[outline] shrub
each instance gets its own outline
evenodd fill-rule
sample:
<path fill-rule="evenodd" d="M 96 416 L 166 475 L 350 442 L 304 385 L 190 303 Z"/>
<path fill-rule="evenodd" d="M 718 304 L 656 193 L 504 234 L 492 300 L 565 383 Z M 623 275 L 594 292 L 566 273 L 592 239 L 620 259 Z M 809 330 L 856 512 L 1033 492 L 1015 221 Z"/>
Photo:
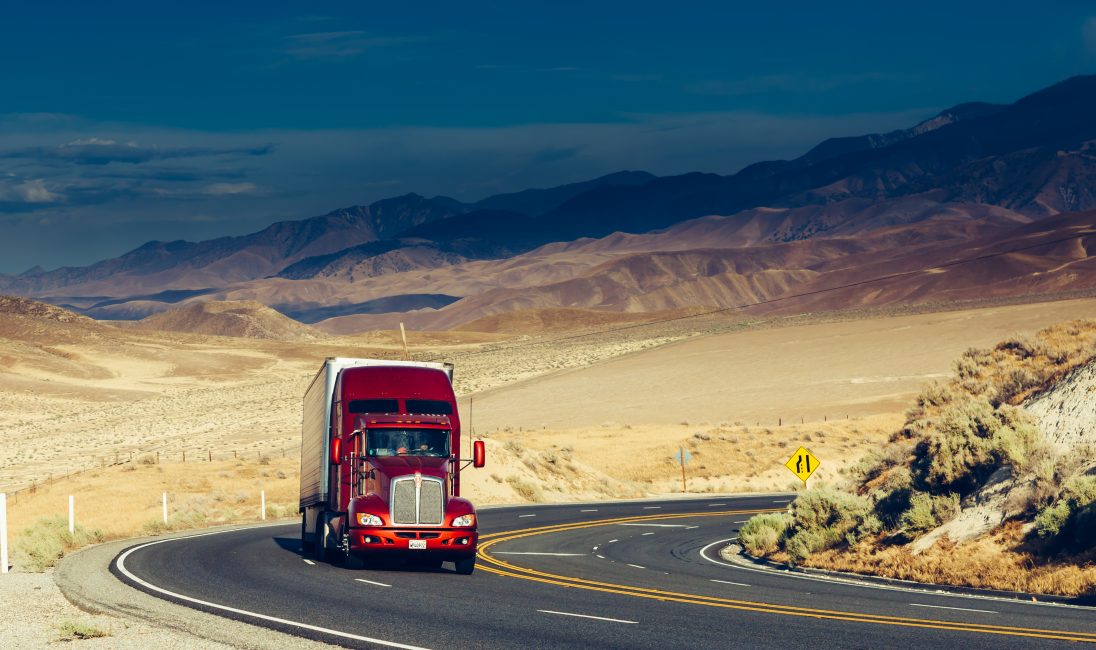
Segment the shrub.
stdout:
<path fill-rule="evenodd" d="M 55 625 L 58 635 L 58 641 L 70 641 L 106 637 L 112 636 L 110 630 L 104 630 L 95 626 L 77 621 L 68 620 Z"/>
<path fill-rule="evenodd" d="M 941 524 L 954 518 L 960 510 L 960 501 L 957 494 L 951 493 L 939 496 L 935 496 L 924 492 L 914 492 L 909 499 L 909 508 L 900 516 L 899 525 L 907 534 L 913 536 L 933 529 Z"/>
<path fill-rule="evenodd" d="M 874 529 L 878 519 L 873 515 L 870 502 L 864 497 L 826 488 L 820 488 L 803 493 L 792 505 L 792 526 L 785 534 L 786 538 L 785 547 L 793 563 L 800 563 L 811 554 L 843 544 L 853 544 L 863 535 Z"/>
<path fill-rule="evenodd" d="M 768 556 L 777 550 L 784 539 L 785 534 L 791 523 L 791 517 L 784 513 L 768 513 L 755 516 L 746 522 L 740 531 L 739 540 L 748 553 L 755 556 Z"/>
<path fill-rule="evenodd" d="M 542 496 L 540 490 L 536 485 L 524 478 L 517 476 L 509 476 L 507 481 L 519 496 L 528 501 L 534 502 L 538 502 L 542 500 Z"/>
<path fill-rule="evenodd" d="M 41 572 L 57 563 L 66 553 L 86 545 L 103 541 L 103 533 L 97 529 L 90 530 L 78 525 L 75 528 L 75 533 L 69 534 L 67 519 L 61 516 L 39 518 L 32 527 L 25 529 L 16 546 L 17 551 L 21 553 L 25 560 L 26 568 L 32 571 Z"/>
<path fill-rule="evenodd" d="M 1038 514 L 1035 521 L 1035 529 L 1038 536 L 1045 538 L 1068 538 L 1093 544 L 1091 535 L 1096 525 L 1096 476 L 1077 476 L 1068 481 L 1057 500 Z M 1082 540 L 1083 531 L 1088 531 L 1089 538 Z"/>

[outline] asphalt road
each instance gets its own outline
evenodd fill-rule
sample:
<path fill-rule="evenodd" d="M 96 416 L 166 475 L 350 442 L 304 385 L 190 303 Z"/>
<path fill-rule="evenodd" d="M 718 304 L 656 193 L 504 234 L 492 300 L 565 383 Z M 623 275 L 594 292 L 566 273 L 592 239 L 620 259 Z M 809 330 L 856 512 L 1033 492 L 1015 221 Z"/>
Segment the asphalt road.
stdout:
<path fill-rule="evenodd" d="M 200 535 L 136 546 L 119 555 L 112 567 L 123 580 L 159 596 L 218 614 L 346 647 L 528 648 L 885 648 L 902 647 L 1027 648 L 1096 641 L 1096 609 L 845 584 L 722 563 L 717 551 L 754 511 L 782 507 L 790 497 L 754 496 L 643 502 L 498 508 L 480 511 L 481 558 L 473 576 L 458 576 L 447 563 L 440 571 L 392 564 L 381 568 L 347 569 L 315 562 L 300 554 L 299 525 L 271 526 Z"/>

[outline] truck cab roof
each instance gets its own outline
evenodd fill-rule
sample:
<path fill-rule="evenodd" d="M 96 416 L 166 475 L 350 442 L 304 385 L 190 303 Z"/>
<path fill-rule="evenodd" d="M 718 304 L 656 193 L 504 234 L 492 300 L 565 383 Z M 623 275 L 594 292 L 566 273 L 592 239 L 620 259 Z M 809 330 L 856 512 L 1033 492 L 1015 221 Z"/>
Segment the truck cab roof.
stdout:
<path fill-rule="evenodd" d="M 451 428 L 450 417 L 443 415 L 386 414 L 368 414 L 360 417 L 359 424 L 365 428 L 396 428 L 405 427 L 428 428 Z"/>

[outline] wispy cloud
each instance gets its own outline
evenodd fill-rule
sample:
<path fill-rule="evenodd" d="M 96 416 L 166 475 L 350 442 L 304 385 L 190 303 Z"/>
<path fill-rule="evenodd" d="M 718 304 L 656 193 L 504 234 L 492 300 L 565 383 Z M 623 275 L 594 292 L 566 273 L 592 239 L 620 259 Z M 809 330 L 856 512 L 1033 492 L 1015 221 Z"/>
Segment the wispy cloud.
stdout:
<path fill-rule="evenodd" d="M 286 37 L 287 44 L 285 50 L 287 54 L 299 59 L 324 59 L 353 57 L 375 48 L 398 46 L 422 41 L 423 37 L 409 36 L 377 36 L 361 30 L 314 32 L 293 35 Z"/>
<path fill-rule="evenodd" d="M 11 203 L 42 204 L 50 204 L 62 201 L 66 198 L 60 193 L 47 188 L 45 179 L 34 179 L 20 180 L 4 182 L 0 180 L 0 202 Z"/>
<path fill-rule="evenodd" d="M 270 154 L 274 149 L 273 144 L 226 148 L 206 147 L 172 147 L 142 146 L 131 140 L 123 143 L 107 138 L 90 137 L 73 140 L 57 146 L 46 147 L 38 146 L 7 150 L 0 150 L 0 159 L 27 159 L 39 161 L 62 161 L 83 165 L 105 165 L 111 163 L 121 163 L 138 164 L 156 160 L 225 156 L 229 155 L 262 156 Z"/>
<path fill-rule="evenodd" d="M 254 194 L 259 188 L 253 183 L 248 182 L 236 183 L 224 183 L 222 182 L 209 185 L 202 189 L 202 193 L 207 195 L 218 196 L 245 194 Z"/>
<path fill-rule="evenodd" d="M 888 76 L 880 73 L 870 72 L 866 73 L 845 74 L 826 76 L 809 76 L 797 74 L 784 74 L 764 75 L 750 78 L 731 80 L 703 80 L 686 84 L 683 89 L 687 92 L 700 95 L 725 96 L 736 96 L 774 92 L 815 93 L 829 92 L 842 87 L 883 80 Z"/>

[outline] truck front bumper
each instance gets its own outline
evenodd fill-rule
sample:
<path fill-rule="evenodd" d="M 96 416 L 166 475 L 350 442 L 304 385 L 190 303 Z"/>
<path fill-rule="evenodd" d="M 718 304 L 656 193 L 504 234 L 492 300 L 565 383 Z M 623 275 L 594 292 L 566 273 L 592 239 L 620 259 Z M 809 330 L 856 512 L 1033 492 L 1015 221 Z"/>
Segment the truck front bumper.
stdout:
<path fill-rule="evenodd" d="M 360 527 L 349 529 L 349 551 L 355 554 L 390 553 L 416 554 L 421 553 L 451 557 L 467 557 L 476 554 L 479 533 L 474 529 L 464 528 L 430 529 L 408 528 Z"/>

